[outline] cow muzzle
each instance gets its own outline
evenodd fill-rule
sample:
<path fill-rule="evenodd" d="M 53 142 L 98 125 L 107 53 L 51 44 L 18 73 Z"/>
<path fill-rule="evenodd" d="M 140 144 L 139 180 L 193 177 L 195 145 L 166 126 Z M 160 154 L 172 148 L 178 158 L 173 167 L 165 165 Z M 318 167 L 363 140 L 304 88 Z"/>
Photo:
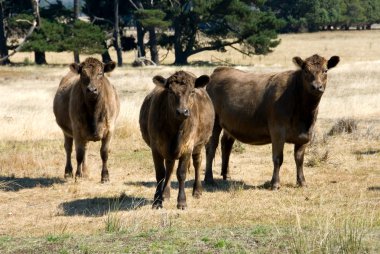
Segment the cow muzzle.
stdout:
<path fill-rule="evenodd" d="M 187 109 L 182 109 L 178 108 L 176 111 L 176 116 L 181 118 L 184 119 L 188 118 L 190 115 L 190 111 Z"/>
<path fill-rule="evenodd" d="M 316 82 L 312 82 L 311 86 L 311 90 L 314 92 L 319 93 L 323 93 L 325 89 L 323 85 L 320 83 Z"/>

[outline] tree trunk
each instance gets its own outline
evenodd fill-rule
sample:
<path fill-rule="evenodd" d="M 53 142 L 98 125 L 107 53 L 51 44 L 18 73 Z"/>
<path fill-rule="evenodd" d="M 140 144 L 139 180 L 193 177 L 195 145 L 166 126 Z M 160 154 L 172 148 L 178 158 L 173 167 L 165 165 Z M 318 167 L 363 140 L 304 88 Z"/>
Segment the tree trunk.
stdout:
<path fill-rule="evenodd" d="M 46 59 L 46 57 L 45 52 L 41 51 L 43 52 L 39 51 L 34 51 L 35 63 L 38 65 L 42 65 L 47 64 Z"/>
<path fill-rule="evenodd" d="M 6 45 L 7 40 L 5 32 L 4 22 L 3 3 L 4 2 L 0 1 L 0 59 L 4 57 L 8 56 L 8 52 L 7 43 Z M 0 65 L 6 65 L 10 63 L 9 59 L 8 58 L 0 62 Z"/>
<path fill-rule="evenodd" d="M 120 41 L 119 24 L 119 0 L 114 0 L 114 41 L 114 45 L 117 55 L 117 63 L 120 68 L 123 64 L 122 57 L 121 43 Z"/>
<path fill-rule="evenodd" d="M 74 0 L 74 22 L 79 18 L 80 10 L 80 0 Z M 74 50 L 74 62 L 76 63 L 80 63 L 79 52 L 76 50 Z"/>
<path fill-rule="evenodd" d="M 159 65 L 159 57 L 158 53 L 157 40 L 155 28 L 150 28 L 149 31 L 149 44 L 150 48 L 151 60 L 158 65 Z"/>
<path fill-rule="evenodd" d="M 145 32 L 141 24 L 137 20 L 136 24 L 137 34 L 137 45 L 139 52 L 138 58 L 139 57 L 145 57 L 146 54 L 144 40 Z"/>

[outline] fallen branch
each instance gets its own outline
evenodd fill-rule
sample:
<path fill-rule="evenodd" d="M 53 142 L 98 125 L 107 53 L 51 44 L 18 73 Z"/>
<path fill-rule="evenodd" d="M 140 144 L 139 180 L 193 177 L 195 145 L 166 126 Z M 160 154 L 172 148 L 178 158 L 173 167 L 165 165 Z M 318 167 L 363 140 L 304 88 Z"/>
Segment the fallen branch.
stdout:
<path fill-rule="evenodd" d="M 31 0 L 34 11 L 33 12 L 35 19 L 32 23 L 32 25 L 28 32 L 27 33 L 24 39 L 16 48 L 13 52 L 4 57 L 0 59 L 0 62 L 2 62 L 6 60 L 21 50 L 23 46 L 33 33 L 35 29 L 39 27 L 40 25 L 39 3 L 38 1 L 39 0 Z"/>

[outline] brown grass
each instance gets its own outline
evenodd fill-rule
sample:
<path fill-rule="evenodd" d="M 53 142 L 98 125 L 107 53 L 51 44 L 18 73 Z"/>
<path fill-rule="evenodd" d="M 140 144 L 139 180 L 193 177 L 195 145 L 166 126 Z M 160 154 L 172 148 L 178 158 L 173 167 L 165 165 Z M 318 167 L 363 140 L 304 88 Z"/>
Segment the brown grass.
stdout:
<path fill-rule="evenodd" d="M 229 52 L 225 57 L 232 57 L 243 64 L 256 64 L 240 68 L 251 71 L 262 72 L 292 68 L 291 59 L 295 54 L 304 57 L 317 52 L 325 56 L 339 55 L 343 58 L 339 66 L 330 72 L 328 88 L 321 102 L 316 134 L 312 144 L 306 152 L 305 171 L 308 188 L 297 188 L 292 146 L 286 144 L 284 154 L 285 160 L 280 173 L 282 185 L 280 191 L 270 191 L 262 187 L 272 174 L 271 147 L 239 144 L 231 158 L 231 182 L 223 183 L 218 176 L 220 171 L 220 151 L 215 160 L 214 171 L 219 183 L 219 187 L 206 187 L 200 200 L 191 198 L 191 187 L 194 176 L 193 170 L 188 175 L 189 182 L 186 189 L 189 210 L 179 212 L 176 208 L 177 184 L 174 180 L 171 200 L 164 203 L 164 209 L 158 211 L 150 209 L 155 187 L 155 178 L 150 151 L 141 138 L 138 123 L 139 108 L 144 97 L 153 86 L 151 79 L 156 73 L 166 76 L 181 68 L 164 66 L 153 68 L 134 69 L 129 67 L 117 68 L 109 78 L 117 86 L 121 99 L 121 112 L 109 162 L 111 183 L 100 184 L 101 159 L 99 155 L 100 143 L 90 143 L 89 159 L 90 177 L 77 182 L 63 179 L 64 159 L 63 139 L 52 112 L 52 100 L 60 78 L 67 72 L 68 67 L 0 67 L 0 253 L 2 249 L 2 236 L 9 236 L 23 239 L 27 236 L 47 237 L 47 242 L 64 241 L 71 241 L 69 236 L 96 236 L 105 232 L 116 233 L 124 232 L 125 236 L 142 235 L 141 241 L 153 241 L 152 232 L 161 231 L 179 241 L 178 245 L 187 244 L 185 237 L 178 239 L 179 235 L 191 229 L 191 239 L 198 243 L 202 252 L 239 251 L 239 242 L 247 250 L 253 250 L 256 245 L 274 246 L 276 252 L 303 252 L 323 253 L 323 247 L 329 253 L 349 242 L 346 238 L 354 234 L 360 238 L 362 250 L 376 252 L 380 247 L 377 240 L 380 229 L 380 121 L 380 73 L 379 46 L 375 48 L 380 32 L 332 33 L 318 33 L 306 35 L 282 35 L 282 44 L 275 53 L 266 57 L 243 58 L 236 53 Z M 358 128 L 351 133 L 331 136 L 326 135 L 337 120 L 345 117 L 354 118 Z M 210 74 L 214 67 L 184 67 L 197 75 Z M 164 247 L 149 245 L 147 252 L 162 251 Z M 48 62 L 61 61 L 61 55 L 49 55 Z M 13 60 L 23 60 L 23 54 L 17 54 Z M 199 240 L 193 232 L 200 232 Z M 262 239 L 259 244 L 251 239 Z M 210 60 L 204 54 L 202 60 Z M 16 249 L 16 243 L 9 250 Z M 359 240 L 350 240 L 356 244 Z"/>

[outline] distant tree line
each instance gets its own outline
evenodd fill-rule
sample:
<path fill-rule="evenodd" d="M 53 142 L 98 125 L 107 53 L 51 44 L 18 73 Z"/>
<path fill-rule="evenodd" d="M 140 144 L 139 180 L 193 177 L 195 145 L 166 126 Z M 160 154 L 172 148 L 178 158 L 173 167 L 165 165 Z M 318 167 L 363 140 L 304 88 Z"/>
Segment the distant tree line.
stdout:
<path fill-rule="evenodd" d="M 204 51 L 215 50 L 224 52 L 228 46 L 246 55 L 268 54 L 281 42 L 276 35 L 281 32 L 315 31 L 329 29 L 347 29 L 351 26 L 362 28 L 368 28 L 374 23 L 380 22 L 380 0 L 287 0 L 178 0 L 73 0 L 73 9 L 69 9 L 59 0 L 39 0 L 48 3 L 40 8 L 41 22 L 39 29 L 35 31 L 22 48 L 23 51 L 34 52 L 36 64 L 46 64 L 45 52 L 57 52 L 70 51 L 74 52 L 74 61 L 79 62 L 79 54 L 101 54 L 104 62 L 112 60 L 107 50 L 113 46 L 117 53 L 117 62 L 120 67 L 123 61 L 121 52 L 133 49 L 138 50 L 138 57 L 148 58 L 147 50 L 153 63 L 160 64 L 158 49 L 173 50 L 175 55 L 175 64 L 180 65 L 187 64 L 190 56 Z M 7 50 L 17 47 L 28 28 L 33 17 L 33 10 L 31 0 L 0 0 L 0 56 L 6 55 Z M 123 34 L 125 27 L 134 27 L 136 31 L 136 38 Z M 82 14 L 89 18 L 87 22 L 79 19 Z"/>

